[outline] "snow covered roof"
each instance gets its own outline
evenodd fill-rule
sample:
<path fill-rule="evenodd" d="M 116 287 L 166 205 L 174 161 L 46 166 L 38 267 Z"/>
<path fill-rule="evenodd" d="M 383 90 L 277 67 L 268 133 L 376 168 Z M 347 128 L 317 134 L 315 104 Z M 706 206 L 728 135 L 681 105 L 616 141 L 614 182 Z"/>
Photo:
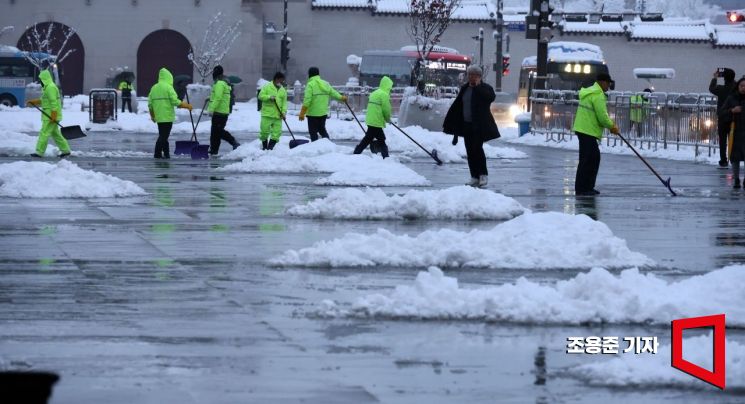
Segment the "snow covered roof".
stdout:
<path fill-rule="evenodd" d="M 558 25 L 562 34 L 592 34 L 625 35 L 632 40 L 663 41 L 681 41 L 710 42 L 715 46 L 726 46 L 745 47 L 745 26 L 713 25 L 708 20 L 670 19 L 660 22 L 646 22 L 638 20 L 627 22 L 601 22 L 597 24 L 591 24 L 587 22 L 573 22 L 561 21 Z"/>
<path fill-rule="evenodd" d="M 404 0 L 312 0 L 312 8 L 337 8 L 341 9 L 345 8 L 350 9 L 370 8 L 376 14 L 407 14 L 409 9 L 409 0 Z M 465 21 L 482 21 L 493 20 L 496 16 L 496 5 L 492 2 L 488 0 L 463 0 L 454 14 L 454 19 Z"/>
<path fill-rule="evenodd" d="M 597 46 L 592 44 L 580 42 L 560 41 L 548 43 L 548 59 L 559 62 L 572 62 L 585 61 L 604 62 L 602 50 Z M 522 63 L 523 66 L 534 66 L 538 63 L 536 56 L 525 57 Z"/>

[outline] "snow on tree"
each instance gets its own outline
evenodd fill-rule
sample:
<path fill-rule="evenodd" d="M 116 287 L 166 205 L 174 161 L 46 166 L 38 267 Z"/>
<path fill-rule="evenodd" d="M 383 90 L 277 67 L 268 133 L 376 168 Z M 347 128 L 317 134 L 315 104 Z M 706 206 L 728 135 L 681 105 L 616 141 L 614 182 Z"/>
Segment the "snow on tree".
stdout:
<path fill-rule="evenodd" d="M 68 56 L 76 51 L 76 49 L 67 49 L 67 45 L 70 39 L 76 34 L 75 30 L 63 24 L 54 22 L 47 23 L 45 28 L 40 28 L 40 24 L 36 24 L 32 27 L 27 27 L 26 34 L 24 38 L 26 42 L 26 49 L 32 51 L 25 54 L 27 60 L 40 70 L 48 67 L 50 63 L 62 63 Z"/>
<path fill-rule="evenodd" d="M 414 72 L 418 82 L 424 82 L 426 75 L 425 62 L 435 46 L 439 43 L 440 39 L 451 23 L 453 14 L 458 8 L 460 4 L 460 0 L 410 0 L 409 7 L 409 12 L 410 24 L 407 31 L 412 40 L 414 41 L 420 62 Z"/>
<path fill-rule="evenodd" d="M 705 19 L 709 20 L 719 15 L 725 14 L 720 7 L 708 3 L 704 0 L 646 0 L 647 12 L 659 12 L 663 13 L 665 17 L 687 17 L 693 19 Z"/>
<path fill-rule="evenodd" d="M 231 25 L 227 23 L 222 12 L 218 12 L 210 21 L 206 29 L 203 37 L 198 46 L 192 48 L 188 57 L 201 78 L 202 84 L 210 76 L 214 67 L 219 64 L 229 51 L 233 43 L 241 34 L 242 20 L 235 21 Z"/>

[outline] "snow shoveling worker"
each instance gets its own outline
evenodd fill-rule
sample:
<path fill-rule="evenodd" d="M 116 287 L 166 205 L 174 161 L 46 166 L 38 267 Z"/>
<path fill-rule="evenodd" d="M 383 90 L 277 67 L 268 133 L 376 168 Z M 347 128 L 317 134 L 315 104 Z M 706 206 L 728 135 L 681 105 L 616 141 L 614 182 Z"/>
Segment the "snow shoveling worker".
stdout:
<path fill-rule="evenodd" d="M 380 83 L 379 88 L 372 92 L 369 97 L 366 115 L 366 121 L 368 128 L 366 134 L 354 150 L 354 154 L 361 154 L 374 140 L 378 143 L 382 157 L 386 159 L 389 155 L 387 146 L 385 142 L 386 137 L 383 130 L 391 119 L 391 110 L 390 93 L 393 86 L 393 81 L 387 76 L 382 76 Z"/>
<path fill-rule="evenodd" d="M 575 194 L 581 196 L 598 195 L 599 191 L 595 190 L 595 185 L 600 163 L 600 156 L 599 143 L 602 138 L 604 128 L 608 128 L 612 134 L 619 134 L 619 128 L 610 118 L 607 111 L 607 97 L 605 93 L 610 89 L 612 78 L 606 73 L 599 73 L 593 86 L 581 88 L 579 92 L 579 102 L 572 130 L 576 133 L 579 143 L 579 160 L 576 173 L 575 186 Z"/>
<path fill-rule="evenodd" d="M 320 136 L 324 138 L 330 138 L 326 129 L 326 121 L 329 110 L 329 101 L 332 97 L 334 100 L 346 102 L 347 97 L 339 93 L 327 82 L 320 77 L 318 67 L 310 67 L 308 71 L 308 80 L 305 89 L 301 111 L 299 115 L 299 120 L 303 121 L 307 114 L 308 122 L 308 128 L 311 141 L 316 141 Z"/>
<path fill-rule="evenodd" d="M 490 110 L 491 103 L 495 100 L 496 95 L 492 87 L 482 81 L 483 70 L 477 66 L 469 66 L 467 72 L 468 82 L 462 86 L 456 98 L 450 107 L 443 122 L 443 132 L 453 135 L 452 145 L 457 145 L 459 135 L 464 138 L 468 164 L 471 178 L 466 185 L 482 188 L 488 184 L 487 160 L 482 146 L 487 141 L 499 138 L 500 134 Z"/>
<path fill-rule="evenodd" d="M 713 95 L 717 96 L 717 109 L 721 109 L 727 99 L 732 93 L 736 91 L 736 86 L 735 79 L 736 75 L 735 71 L 729 68 L 722 68 L 715 71 L 709 86 L 709 90 Z M 718 122 L 718 130 L 720 157 L 719 167 L 726 169 L 728 165 L 728 158 L 727 153 L 728 147 L 727 143 L 730 130 L 730 125 L 724 122 L 720 114 Z M 724 85 L 718 85 L 717 82 L 718 77 L 724 78 Z"/>
<path fill-rule="evenodd" d="M 70 147 L 67 141 L 62 135 L 58 124 L 62 119 L 62 107 L 59 89 L 55 83 L 49 70 L 44 70 L 39 74 L 39 78 L 43 87 L 41 99 L 28 100 L 27 105 L 41 106 L 42 112 L 42 125 L 36 146 L 35 153 L 31 154 L 32 157 L 41 157 L 45 154 L 48 143 L 48 138 L 51 136 L 60 151 L 59 157 L 63 158 L 69 156 L 71 152 Z"/>
<path fill-rule="evenodd" d="M 151 89 L 148 96 L 148 107 L 151 119 L 153 122 L 157 123 L 159 135 L 155 145 L 154 158 L 158 159 L 162 158 L 169 159 L 170 155 L 169 143 L 168 139 L 175 119 L 175 107 L 193 110 L 191 105 L 179 99 L 173 86 L 173 75 L 165 68 L 161 68 L 159 72 L 158 81 Z"/>
<path fill-rule="evenodd" d="M 262 102 L 259 139 L 262 143 L 262 150 L 272 150 L 280 138 L 282 130 L 282 122 L 285 118 L 287 110 L 287 93 L 284 87 L 285 77 L 282 72 L 276 72 L 272 81 L 264 85 L 261 89 L 258 98 Z"/>
<path fill-rule="evenodd" d="M 730 130 L 734 130 L 731 148 L 730 163 L 732 164 L 734 185 L 733 188 L 737 189 L 741 188 L 740 173 L 740 162 L 745 160 L 745 75 L 736 84 L 735 90 L 725 101 L 722 107 L 718 110 L 719 122 L 724 125 Z M 734 124 L 734 129 L 731 128 Z"/>
<path fill-rule="evenodd" d="M 234 151 L 241 144 L 225 129 L 231 109 L 231 88 L 224 75 L 224 71 L 222 66 L 218 65 L 213 70 L 212 76 L 214 82 L 209 101 L 208 112 L 212 115 L 209 154 L 214 155 L 218 155 L 221 140 L 225 140 L 232 146 Z"/>

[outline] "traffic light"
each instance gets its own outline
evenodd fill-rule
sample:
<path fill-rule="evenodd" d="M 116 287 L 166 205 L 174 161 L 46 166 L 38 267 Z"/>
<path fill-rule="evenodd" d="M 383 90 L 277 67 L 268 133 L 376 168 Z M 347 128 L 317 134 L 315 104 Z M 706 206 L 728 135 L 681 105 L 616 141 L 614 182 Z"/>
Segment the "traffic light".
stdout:
<path fill-rule="evenodd" d="M 509 55 L 505 55 L 502 59 L 502 76 L 507 76 L 509 73 L 510 56 Z"/>
<path fill-rule="evenodd" d="M 290 45 L 291 41 L 288 37 L 287 39 L 283 38 L 281 41 L 283 42 L 281 48 L 282 53 L 281 56 L 282 60 L 286 61 L 290 59 Z"/>
<path fill-rule="evenodd" d="M 727 11 L 727 19 L 730 23 L 745 22 L 745 9 L 741 10 Z"/>

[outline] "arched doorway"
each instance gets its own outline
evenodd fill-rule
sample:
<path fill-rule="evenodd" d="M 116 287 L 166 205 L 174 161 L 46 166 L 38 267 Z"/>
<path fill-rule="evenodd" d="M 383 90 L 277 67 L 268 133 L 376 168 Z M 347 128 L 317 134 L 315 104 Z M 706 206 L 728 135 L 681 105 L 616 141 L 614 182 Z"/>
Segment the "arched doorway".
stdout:
<path fill-rule="evenodd" d="M 42 22 L 29 27 L 17 42 L 17 48 L 26 51 L 39 51 L 53 54 L 63 59 L 58 64 L 59 76 L 62 93 L 66 95 L 75 95 L 84 93 L 83 92 L 85 53 L 84 46 L 78 34 L 73 32 L 65 44 L 66 34 L 73 30 L 68 26 L 58 22 Z M 49 38 L 48 45 L 39 44 Z"/>
<path fill-rule="evenodd" d="M 161 29 L 148 34 L 139 45 L 137 53 L 137 88 L 138 94 L 146 96 L 152 86 L 157 82 L 158 72 L 162 67 L 166 67 L 174 76 L 183 75 L 193 76 L 193 69 L 188 57 L 191 47 L 188 39 L 178 32 L 170 29 Z"/>

